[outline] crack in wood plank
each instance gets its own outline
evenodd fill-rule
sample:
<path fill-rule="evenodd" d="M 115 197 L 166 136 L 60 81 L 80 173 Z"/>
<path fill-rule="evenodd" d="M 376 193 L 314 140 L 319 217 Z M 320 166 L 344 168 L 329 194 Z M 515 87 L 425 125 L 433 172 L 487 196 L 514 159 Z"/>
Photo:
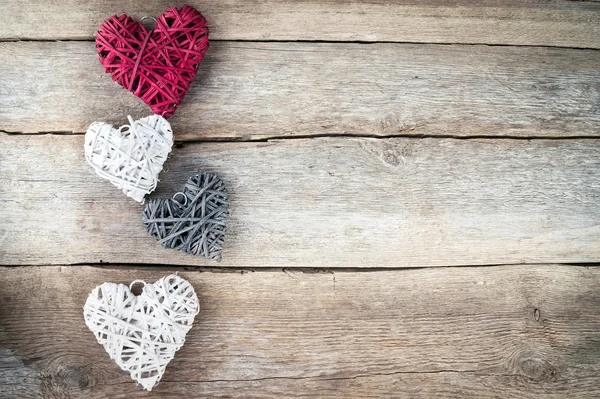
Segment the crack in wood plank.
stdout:
<path fill-rule="evenodd" d="M 599 260 L 600 223 L 597 200 L 600 195 L 600 140 L 533 140 L 371 139 L 325 138 L 248 143 L 193 143 L 177 150 L 167 162 L 155 197 L 166 197 L 177 191 L 188 175 L 200 169 L 218 173 L 226 183 L 231 197 L 231 216 L 222 266 L 243 267 L 410 267 L 523 263 L 593 263 Z M 1 202 L 0 217 L 5 228 L 0 234 L 0 257 L 3 264 L 143 263 L 210 266 L 206 261 L 162 248 L 144 230 L 139 218 L 140 208 L 107 183 L 95 177 L 85 165 L 79 136 L 0 136 Z M 41 169 L 54 172 L 51 181 L 36 176 Z"/>
<path fill-rule="evenodd" d="M 311 41 L 340 41 L 387 42 L 480 43 L 518 45 L 535 45 L 600 48 L 600 5 L 596 2 L 552 1 L 515 2 L 506 0 L 490 2 L 454 1 L 450 4 L 442 0 L 388 2 L 384 0 L 372 0 L 363 3 L 320 0 L 311 0 L 299 3 L 291 1 L 247 1 L 234 4 L 203 0 L 190 0 L 190 4 L 200 10 L 208 19 L 212 40 L 270 41 L 302 40 Z M 129 3 L 125 9 L 110 2 L 75 0 L 67 4 L 51 3 L 41 0 L 27 0 L 26 4 L 7 2 L 0 16 L 0 39 L 54 40 L 58 39 L 91 40 L 101 21 L 117 12 L 126 12 L 135 18 L 162 13 L 168 4 L 161 0 L 148 0 L 142 4 Z M 23 9 L 30 10 L 24 15 Z"/>
<path fill-rule="evenodd" d="M 478 46 L 293 43 L 218 43 L 214 44 L 203 62 L 198 75 L 177 114 L 171 119 L 176 141 L 257 141 L 291 137 L 329 137 L 335 135 L 346 137 L 522 137 L 527 138 L 600 137 L 600 51 Z M 0 58 L 5 59 L 4 72 L 0 77 L 0 131 L 18 133 L 54 132 L 67 135 L 86 131 L 92 121 L 101 120 L 118 125 L 124 124 L 125 110 L 136 118 L 148 115 L 148 107 L 112 81 L 99 64 L 92 43 L 73 42 L 33 43 L 0 43 Z M 124 114 L 115 116 L 115 106 Z"/>

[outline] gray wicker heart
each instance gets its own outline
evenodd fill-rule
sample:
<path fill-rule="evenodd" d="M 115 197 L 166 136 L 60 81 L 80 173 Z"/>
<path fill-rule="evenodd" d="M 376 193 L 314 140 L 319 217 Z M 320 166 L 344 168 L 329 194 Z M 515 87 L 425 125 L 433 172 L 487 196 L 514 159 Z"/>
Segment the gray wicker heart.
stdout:
<path fill-rule="evenodd" d="M 151 284 L 136 280 L 129 287 L 123 284 L 103 283 L 92 290 L 84 306 L 84 317 L 86 324 L 114 361 L 136 381 L 149 391 L 158 383 L 165 371 L 167 365 L 184 344 L 186 334 L 191 328 L 195 317 L 199 311 L 199 301 L 192 285 L 184 279 L 176 275 L 169 275 Z M 135 283 L 144 283 L 142 293 L 137 296 L 130 290 Z"/>
<path fill-rule="evenodd" d="M 151 199 L 146 206 L 142 215 L 142 219 L 149 233 L 158 240 L 165 248 L 176 249 L 195 255 L 201 255 L 208 259 L 220 261 L 228 214 L 228 202 L 226 188 L 217 175 L 204 172 L 190 177 L 182 192 L 176 193 L 171 199 Z"/>

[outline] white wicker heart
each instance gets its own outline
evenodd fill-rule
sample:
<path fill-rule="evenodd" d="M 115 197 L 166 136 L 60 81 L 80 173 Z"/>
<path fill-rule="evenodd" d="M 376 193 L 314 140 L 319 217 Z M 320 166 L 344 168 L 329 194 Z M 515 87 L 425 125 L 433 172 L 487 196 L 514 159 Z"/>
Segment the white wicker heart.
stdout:
<path fill-rule="evenodd" d="M 158 181 L 158 176 L 171 150 L 173 143 L 173 136 L 171 127 L 168 121 L 159 115 L 154 115 L 134 121 L 132 117 L 128 115 L 129 125 L 124 125 L 117 129 L 110 124 L 101 122 L 95 122 L 90 125 L 85 136 L 85 158 L 99 176 L 108 180 L 128 196 L 139 202 L 144 202 L 144 196 L 155 189 Z"/>
<path fill-rule="evenodd" d="M 191 284 L 186 280 L 174 274 L 162 278 L 153 284 L 148 284 L 142 281 L 136 280 L 129 287 L 123 284 L 105 283 L 96 287 L 90 294 L 84 306 L 84 317 L 86 324 L 114 361 L 124 370 L 129 372 L 132 378 L 149 391 L 158 383 L 165 371 L 167 365 L 184 343 L 186 334 L 191 328 L 195 317 L 199 311 L 199 301 Z M 138 297 L 131 290 L 132 286 L 138 283 L 144 284 L 142 292 Z"/>

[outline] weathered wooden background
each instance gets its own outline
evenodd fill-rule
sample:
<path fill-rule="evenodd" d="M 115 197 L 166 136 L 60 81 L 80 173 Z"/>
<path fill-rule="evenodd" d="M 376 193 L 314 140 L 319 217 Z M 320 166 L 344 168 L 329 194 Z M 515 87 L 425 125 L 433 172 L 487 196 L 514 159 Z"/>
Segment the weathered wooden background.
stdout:
<path fill-rule="evenodd" d="M 92 173 L 83 158 L 83 132 L 96 119 L 123 124 L 127 115 L 147 116 L 149 108 L 110 80 L 97 60 L 93 40 L 98 24 L 112 14 L 159 15 L 171 1 L 25 1 L 0 4 L 0 375 L 0 398 L 204 397 L 209 398 L 356 398 L 361 397 L 600 398 L 600 168 L 600 2 L 589 1 L 337 1 L 189 1 L 207 17 L 211 30 L 211 48 L 189 93 L 171 122 L 178 141 L 154 196 L 168 196 L 183 184 L 189 174 L 201 170 L 218 172 L 230 189 L 231 215 L 222 263 L 218 264 L 163 249 L 145 232 L 140 220 L 141 207 Z M 203 307 L 183 349 L 176 355 L 159 386 L 150 395 L 137 386 L 108 357 L 84 325 L 81 308 L 90 289 L 105 281 L 155 280 L 174 270 L 193 282 Z"/>

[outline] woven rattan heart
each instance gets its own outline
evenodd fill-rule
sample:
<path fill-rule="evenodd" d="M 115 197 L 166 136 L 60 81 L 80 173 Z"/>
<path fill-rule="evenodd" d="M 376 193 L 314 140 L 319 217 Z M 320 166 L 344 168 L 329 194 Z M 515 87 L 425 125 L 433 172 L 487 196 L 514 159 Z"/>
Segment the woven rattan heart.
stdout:
<path fill-rule="evenodd" d="M 190 177 L 183 191 L 174 195 L 172 199 L 151 199 L 146 206 L 142 215 L 142 219 L 149 233 L 157 239 L 166 248 L 177 249 L 195 255 L 201 255 L 208 259 L 220 261 L 225 232 L 228 213 L 228 203 L 226 190 L 224 184 L 215 174 L 207 173 L 203 173 Z"/>
<path fill-rule="evenodd" d="M 86 324 L 114 361 L 136 381 L 149 391 L 158 383 L 165 371 L 167 365 L 184 344 L 186 334 L 191 328 L 195 317 L 199 311 L 199 302 L 194 289 L 188 281 L 176 275 L 170 275 L 160 279 L 153 284 L 147 284 L 142 281 L 134 281 L 129 287 L 123 284 L 105 283 L 96 287 L 89 295 L 84 307 L 84 317 Z M 132 293 L 131 288 L 136 283 L 145 284 L 139 297 Z"/>
<path fill-rule="evenodd" d="M 148 104 L 155 113 L 167 118 L 173 115 L 186 94 L 209 45 L 206 19 L 196 10 L 188 5 L 180 8 L 170 7 L 156 20 L 156 28 L 149 31 L 139 22 L 126 15 L 110 17 L 101 24 L 96 39 L 97 52 L 101 63 L 114 80 Z"/>
<path fill-rule="evenodd" d="M 100 177 L 108 180 L 128 196 L 139 202 L 144 202 L 144 196 L 154 190 L 158 181 L 158 176 L 168 155 L 171 150 L 173 142 L 173 135 L 169 122 L 161 116 L 153 115 L 135 121 L 128 115 L 130 125 L 124 125 L 117 129 L 109 124 L 101 122 L 93 122 L 86 133 L 84 149 L 86 159 Z"/>

